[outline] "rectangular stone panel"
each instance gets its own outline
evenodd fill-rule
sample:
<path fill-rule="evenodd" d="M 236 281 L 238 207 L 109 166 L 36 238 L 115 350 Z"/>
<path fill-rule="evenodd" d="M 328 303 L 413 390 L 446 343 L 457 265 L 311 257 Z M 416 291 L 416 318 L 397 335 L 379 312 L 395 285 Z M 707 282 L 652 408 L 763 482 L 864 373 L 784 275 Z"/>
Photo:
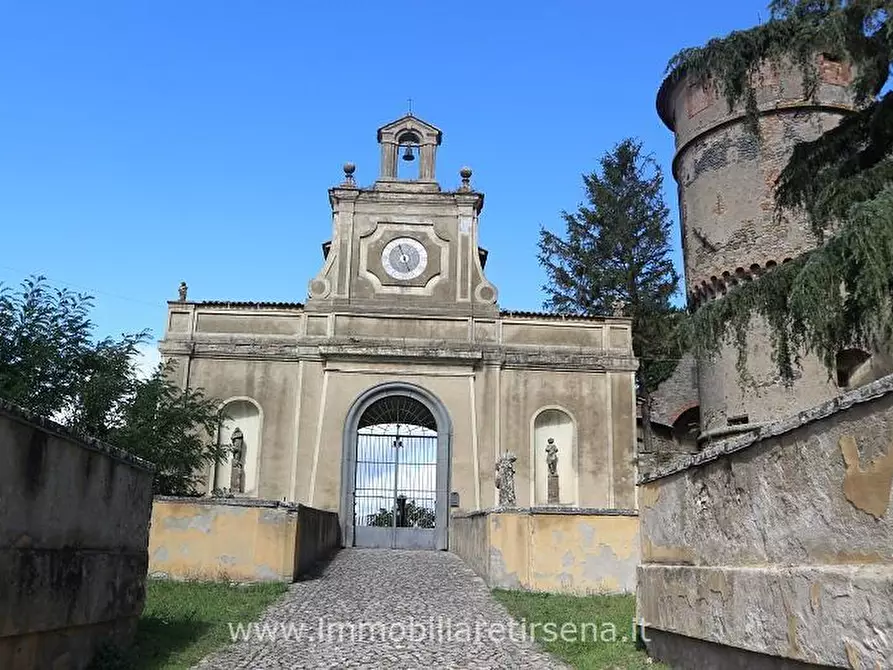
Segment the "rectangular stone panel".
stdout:
<path fill-rule="evenodd" d="M 420 317 L 412 318 L 376 317 L 337 315 L 336 319 L 335 332 L 336 337 L 361 337 L 391 339 L 451 340 L 468 341 L 468 323 L 466 319 L 436 319 Z"/>
<path fill-rule="evenodd" d="M 546 346 L 575 346 L 602 349 L 602 327 L 583 324 L 566 325 L 550 322 L 531 323 L 515 322 L 503 322 L 503 344 L 522 344 Z"/>
<path fill-rule="evenodd" d="M 200 313 L 197 318 L 196 331 L 202 333 L 241 334 L 272 335 L 295 335 L 299 333 L 300 323 L 300 315 L 290 316 L 279 316 L 266 314 L 206 313 Z"/>
<path fill-rule="evenodd" d="M 311 336 L 328 336 L 328 326 L 329 316 L 307 315 L 306 335 Z"/>
<path fill-rule="evenodd" d="M 190 330 L 191 320 L 191 314 L 187 312 L 174 311 L 169 314 L 168 332 L 174 333 L 187 332 Z"/>
<path fill-rule="evenodd" d="M 630 328 L 625 326 L 611 326 L 609 329 L 608 349 L 615 350 L 629 351 L 631 348 L 631 341 Z"/>
<path fill-rule="evenodd" d="M 484 343 L 496 343 L 498 340 L 497 324 L 493 322 L 488 322 L 474 321 L 474 341 Z"/>

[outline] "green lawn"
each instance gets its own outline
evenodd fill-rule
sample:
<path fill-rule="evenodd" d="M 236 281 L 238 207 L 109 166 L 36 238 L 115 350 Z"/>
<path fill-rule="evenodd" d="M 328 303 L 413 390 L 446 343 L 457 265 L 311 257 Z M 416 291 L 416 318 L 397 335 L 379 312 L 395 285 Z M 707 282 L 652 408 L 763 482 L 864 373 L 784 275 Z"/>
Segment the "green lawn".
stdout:
<path fill-rule="evenodd" d="M 495 589 L 493 595 L 532 635 L 543 648 L 580 670 L 651 669 L 666 668 L 662 664 L 652 663 L 643 650 L 637 649 L 633 627 L 635 612 L 635 597 L 631 595 L 598 595 L 582 597 Z M 562 624 L 570 624 L 565 627 L 564 640 L 561 635 Z"/>
<path fill-rule="evenodd" d="M 149 579 L 147 586 L 146 606 L 140 619 L 134 646 L 123 653 L 112 649 L 104 649 L 91 666 L 91 670 L 179 670 L 188 668 L 212 651 L 230 642 L 228 622 L 248 622 L 256 619 L 265 607 L 287 590 L 287 584 L 230 585 L 226 583 L 194 582 L 180 582 Z"/>

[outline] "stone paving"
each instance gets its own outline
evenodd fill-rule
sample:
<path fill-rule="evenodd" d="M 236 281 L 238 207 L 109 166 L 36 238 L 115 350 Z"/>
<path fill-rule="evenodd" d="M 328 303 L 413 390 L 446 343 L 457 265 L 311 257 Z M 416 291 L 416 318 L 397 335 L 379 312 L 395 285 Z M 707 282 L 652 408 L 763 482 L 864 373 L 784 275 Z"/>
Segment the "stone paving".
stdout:
<path fill-rule="evenodd" d="M 357 549 L 343 549 L 317 578 L 294 583 L 286 595 L 264 613 L 247 640 L 239 641 L 200 662 L 200 670 L 330 668 L 436 669 L 567 668 L 523 636 L 519 627 L 490 595 L 485 583 L 456 556 L 448 552 Z"/>

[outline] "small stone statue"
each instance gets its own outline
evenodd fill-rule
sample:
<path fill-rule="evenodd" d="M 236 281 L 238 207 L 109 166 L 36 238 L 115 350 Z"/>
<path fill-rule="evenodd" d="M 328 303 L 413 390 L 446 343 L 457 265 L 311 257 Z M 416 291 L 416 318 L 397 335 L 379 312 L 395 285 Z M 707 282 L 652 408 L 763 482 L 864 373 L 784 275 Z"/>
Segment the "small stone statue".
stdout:
<path fill-rule="evenodd" d="M 617 317 L 621 317 L 625 316 L 625 311 L 626 303 L 623 299 L 617 298 L 612 303 L 613 316 Z"/>
<path fill-rule="evenodd" d="M 548 470 L 547 487 L 547 504 L 559 504 L 560 500 L 559 487 L 559 481 L 557 469 L 558 459 L 558 448 L 553 438 L 549 437 L 547 441 L 546 452 L 546 461 Z"/>
<path fill-rule="evenodd" d="M 230 485 L 229 489 L 231 493 L 244 493 L 244 440 L 242 432 L 237 426 L 233 432 L 231 438 L 232 448 L 231 446 L 232 459 Z"/>
<path fill-rule="evenodd" d="M 517 459 L 515 455 L 511 452 L 505 452 L 498 460 L 496 464 L 496 486 L 499 491 L 499 497 L 498 502 L 499 506 L 516 506 L 516 500 L 514 480 L 515 472 L 514 465 Z"/>
<path fill-rule="evenodd" d="M 547 441 L 546 453 L 547 455 L 546 460 L 549 476 L 557 476 L 557 471 L 558 455 L 557 457 L 558 448 L 555 444 L 554 438 L 549 437 Z"/>
<path fill-rule="evenodd" d="M 185 281 L 181 282 L 178 289 L 179 299 L 180 302 L 185 302 L 187 299 L 187 295 L 188 287 Z"/>

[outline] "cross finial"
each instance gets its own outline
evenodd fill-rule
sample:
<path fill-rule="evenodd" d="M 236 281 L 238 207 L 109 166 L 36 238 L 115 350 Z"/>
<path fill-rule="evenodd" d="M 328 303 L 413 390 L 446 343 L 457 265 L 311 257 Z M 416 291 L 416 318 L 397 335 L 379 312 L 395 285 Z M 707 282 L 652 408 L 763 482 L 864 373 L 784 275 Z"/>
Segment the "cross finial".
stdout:
<path fill-rule="evenodd" d="M 408 98 L 408 115 L 411 116 L 412 116 L 412 98 Z"/>

